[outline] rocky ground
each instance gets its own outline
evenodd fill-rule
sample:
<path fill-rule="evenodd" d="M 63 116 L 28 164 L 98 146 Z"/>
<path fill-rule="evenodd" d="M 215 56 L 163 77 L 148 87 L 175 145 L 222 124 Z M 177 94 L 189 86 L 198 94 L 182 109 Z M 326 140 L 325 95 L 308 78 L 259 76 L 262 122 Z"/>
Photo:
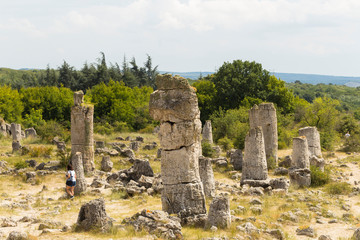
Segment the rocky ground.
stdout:
<path fill-rule="evenodd" d="M 259 188 L 240 187 L 241 172 L 232 170 L 232 166 L 225 161 L 226 152 L 221 154 L 223 158 L 213 163 L 217 194 L 223 193 L 229 197 L 232 220 L 230 228 L 224 230 L 212 228 L 206 230 L 194 227 L 181 227 L 177 222 L 176 216 L 170 216 L 154 210 L 161 210 L 161 182 L 158 176 L 160 172 L 160 163 L 157 157 L 158 142 L 156 136 L 151 134 L 122 134 L 111 136 L 95 136 L 96 140 L 105 142 L 96 152 L 96 171 L 94 175 L 85 177 L 89 187 L 86 193 L 71 200 L 64 196 L 65 176 L 64 169 L 59 168 L 54 146 L 50 156 L 33 157 L 29 155 L 11 154 L 11 139 L 1 138 L 0 187 L 0 239 L 6 239 L 12 231 L 26 233 L 29 239 L 154 239 L 156 234 L 176 239 L 179 228 L 184 239 L 350 239 L 360 222 L 360 201 L 358 180 L 360 183 L 360 156 L 337 152 L 330 154 L 324 153 L 333 182 L 345 182 L 350 184 L 349 190 L 343 194 L 330 194 L 329 185 L 317 188 L 297 189 L 291 186 L 288 192 L 282 191 L 270 191 Z M 109 232 L 103 233 L 97 230 L 85 232 L 75 226 L 81 206 L 92 199 L 104 198 L 106 212 L 113 222 Z M 110 172 L 101 171 L 102 155 L 111 154 L 110 160 L 114 164 Z M 29 147 L 42 146 L 37 139 L 27 139 L 22 144 Z M 36 160 L 35 164 L 18 170 L 14 168 L 26 160 Z M 279 154 L 282 158 L 291 154 L 291 150 L 281 150 Z M 155 220 L 150 229 L 145 227 L 144 222 Z M 135 154 L 136 158 L 148 161 L 132 160 L 131 154 Z M 212 200 L 207 197 L 207 210 Z M 318 238 L 322 235 L 328 235 L 332 238 Z M 270 170 L 270 177 L 274 178 L 274 171 Z M 134 152 L 126 150 L 130 146 Z"/>

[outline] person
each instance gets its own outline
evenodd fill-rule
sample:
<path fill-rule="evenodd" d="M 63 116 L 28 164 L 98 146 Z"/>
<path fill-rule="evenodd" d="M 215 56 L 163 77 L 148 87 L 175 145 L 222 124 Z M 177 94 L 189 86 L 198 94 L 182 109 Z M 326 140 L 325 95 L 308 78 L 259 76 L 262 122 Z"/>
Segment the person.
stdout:
<path fill-rule="evenodd" d="M 348 131 L 345 135 L 346 138 L 349 138 L 350 137 L 350 133 Z"/>
<path fill-rule="evenodd" d="M 76 183 L 76 174 L 71 164 L 68 164 L 67 169 L 68 171 L 66 175 L 66 191 L 70 196 L 71 199 L 74 198 L 74 190 Z"/>

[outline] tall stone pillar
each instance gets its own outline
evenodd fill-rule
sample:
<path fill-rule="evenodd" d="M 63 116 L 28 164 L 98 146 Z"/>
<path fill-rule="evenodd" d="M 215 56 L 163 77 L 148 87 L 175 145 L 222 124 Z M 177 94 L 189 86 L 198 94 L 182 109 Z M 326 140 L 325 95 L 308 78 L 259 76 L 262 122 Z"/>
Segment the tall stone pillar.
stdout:
<path fill-rule="evenodd" d="M 187 215 L 202 214 L 206 213 L 205 198 L 199 172 L 199 158 L 201 150 L 201 145 L 200 141 L 201 131 L 200 112 L 198 106 L 197 96 L 185 78 L 165 74 L 167 75 L 157 75 L 156 82 L 158 89 L 151 94 L 149 106 L 150 114 L 154 119 L 160 121 L 160 126 L 159 137 L 162 149 L 161 158 L 161 174 L 163 186 L 164 186 L 161 197 L 163 210 L 170 214 L 175 213 L 179 213 L 183 217 L 187 217 Z"/>
<path fill-rule="evenodd" d="M 82 152 L 82 157 L 84 168 L 85 173 L 90 173 L 95 169 L 94 160 L 94 151 L 93 128 L 93 120 L 94 108 L 90 105 L 86 105 L 82 104 L 83 98 L 83 94 L 82 90 L 74 93 L 74 105 L 71 110 L 71 141 L 72 145 L 71 150 L 73 155 L 78 152 Z"/>
<path fill-rule="evenodd" d="M 247 180 L 266 180 L 268 176 L 266 157 L 265 152 L 265 148 L 263 135 L 261 125 L 251 129 L 250 130 L 245 139 L 245 150 L 242 168 L 242 177 L 241 182 L 243 183 Z"/>
<path fill-rule="evenodd" d="M 261 125 L 264 138 L 265 147 L 266 155 L 266 159 L 273 158 L 277 164 L 278 156 L 277 158 L 278 144 L 277 119 L 276 110 L 273 103 L 262 103 L 258 105 L 260 106 L 255 105 L 251 110 L 250 108 L 249 115 L 250 129 Z"/>
<path fill-rule="evenodd" d="M 74 189 L 74 191 L 75 195 L 79 195 L 81 193 L 86 191 L 87 185 L 84 173 L 83 163 L 82 158 L 82 154 L 81 152 L 77 152 L 72 156 L 71 163 L 73 167 L 76 174 L 76 185 Z"/>
<path fill-rule="evenodd" d="M 211 197 L 215 197 L 216 191 L 215 187 L 215 183 L 213 171 L 211 161 L 211 159 L 200 156 L 199 159 L 199 168 L 200 178 L 203 184 L 203 185 L 205 196 Z"/>
<path fill-rule="evenodd" d="M 310 168 L 309 155 L 308 146 L 308 142 L 306 137 L 302 136 L 298 137 L 293 138 L 293 145 L 292 160 L 291 167 L 300 168 Z"/>
<path fill-rule="evenodd" d="M 22 138 L 21 131 L 21 124 L 11 123 L 11 127 L 10 129 L 13 141 L 12 142 L 12 151 L 13 153 L 21 149 L 21 144 L 20 142 Z"/>
<path fill-rule="evenodd" d="M 213 144 L 213 142 L 212 127 L 211 120 L 207 120 L 203 128 L 202 133 L 203 139 L 201 140 L 206 141 L 207 141 L 211 144 Z"/>
<path fill-rule="evenodd" d="M 305 127 L 300 129 L 299 130 L 299 136 L 305 136 L 307 140 L 309 152 L 310 152 L 310 156 L 316 155 L 314 156 L 321 158 L 322 156 L 320 140 L 320 135 L 316 127 Z"/>

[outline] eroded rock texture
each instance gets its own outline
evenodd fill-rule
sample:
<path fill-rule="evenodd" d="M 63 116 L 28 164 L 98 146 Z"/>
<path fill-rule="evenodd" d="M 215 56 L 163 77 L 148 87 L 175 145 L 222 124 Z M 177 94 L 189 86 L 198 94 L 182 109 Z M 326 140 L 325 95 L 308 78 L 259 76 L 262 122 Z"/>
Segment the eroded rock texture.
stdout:
<path fill-rule="evenodd" d="M 201 180 L 203 185 L 205 196 L 211 197 L 215 197 L 215 191 L 216 193 L 215 187 L 215 183 L 213 171 L 211 161 L 211 159 L 200 156 L 199 161 L 199 171 Z"/>
<path fill-rule="evenodd" d="M 213 226 L 220 228 L 227 228 L 230 226 L 231 222 L 230 205 L 228 197 L 222 196 L 218 196 L 213 199 L 213 200 L 210 206 L 208 215 L 207 220 L 205 226 L 207 228 L 209 228 Z"/>
<path fill-rule="evenodd" d="M 78 195 L 86 191 L 87 187 L 87 185 L 84 172 L 82 157 L 82 153 L 81 152 L 77 152 L 72 156 L 71 163 L 73 167 L 76 174 L 76 185 L 74 189 L 75 196 L 76 195 Z"/>
<path fill-rule="evenodd" d="M 92 229 L 98 230 L 99 229 L 104 232 L 109 231 L 112 225 L 112 221 L 107 215 L 105 209 L 105 205 L 104 201 L 101 197 L 100 199 L 96 199 L 82 205 L 78 216 L 77 223 L 80 227 L 86 231 L 88 231 Z"/>
<path fill-rule="evenodd" d="M 277 122 L 276 110 L 273 103 L 262 103 L 258 105 L 260 106 L 255 105 L 251 110 L 250 108 L 249 115 L 250 129 L 260 126 L 262 127 L 263 134 L 264 138 L 266 157 L 267 161 L 270 158 L 274 159 L 277 162 L 278 141 Z"/>
<path fill-rule="evenodd" d="M 305 136 L 307 140 L 308 144 L 308 149 L 310 153 L 310 156 L 314 155 L 319 158 L 322 157 L 320 141 L 320 135 L 316 127 L 305 127 L 300 129 L 299 130 L 299 136 Z"/>
<path fill-rule="evenodd" d="M 301 137 L 297 137 L 293 138 L 293 146 L 292 159 L 291 166 L 297 168 L 308 168 L 310 167 L 309 156 L 308 145 L 307 138 L 303 136 L 299 136 Z"/>
<path fill-rule="evenodd" d="M 241 181 L 244 182 L 244 180 L 266 180 L 268 176 L 267 165 L 266 157 L 265 152 L 264 140 L 261 126 L 257 126 L 259 127 L 251 128 L 245 139 L 245 150 L 242 168 L 242 177 Z"/>
<path fill-rule="evenodd" d="M 167 75 L 157 75 L 156 82 L 158 89 L 151 94 L 149 106 L 151 116 L 156 120 L 160 121 L 160 126 L 159 137 L 162 149 L 161 156 L 161 174 L 163 186 L 162 195 L 162 206 L 163 210 L 169 213 L 190 212 L 193 214 L 201 214 L 206 212 L 203 186 L 200 179 L 199 168 L 199 158 L 201 151 L 201 146 L 200 142 L 201 132 L 200 112 L 198 106 L 197 96 L 185 78 L 165 74 Z"/>
<path fill-rule="evenodd" d="M 73 155 L 77 152 L 81 152 L 84 168 L 85 173 L 90 173 L 95 169 L 94 160 L 94 151 L 93 128 L 93 118 L 94 110 L 93 106 L 87 105 L 82 105 L 83 94 L 82 91 L 74 92 L 74 101 L 75 105 L 71 108 L 71 141 L 72 145 L 71 150 Z"/>
<path fill-rule="evenodd" d="M 205 123 L 204 128 L 203 126 L 202 134 L 203 138 L 202 139 L 203 141 L 207 141 L 211 144 L 213 144 L 213 142 L 212 127 L 211 120 L 207 120 Z"/>

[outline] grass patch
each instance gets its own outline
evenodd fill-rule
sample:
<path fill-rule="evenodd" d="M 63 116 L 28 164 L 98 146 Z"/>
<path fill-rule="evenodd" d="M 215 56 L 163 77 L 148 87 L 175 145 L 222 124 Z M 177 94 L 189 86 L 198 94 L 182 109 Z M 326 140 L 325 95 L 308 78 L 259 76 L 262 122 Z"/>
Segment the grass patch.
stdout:
<path fill-rule="evenodd" d="M 351 185 L 347 183 L 343 182 L 334 182 L 325 186 L 325 191 L 330 194 L 335 195 L 345 195 L 350 193 L 351 191 Z"/>
<path fill-rule="evenodd" d="M 45 146 L 41 145 L 43 146 L 38 146 L 30 147 L 28 153 L 30 157 L 37 157 L 44 156 L 42 157 L 49 156 L 50 156 L 53 150 L 53 147 L 51 146 Z"/>
<path fill-rule="evenodd" d="M 323 171 L 321 171 L 318 167 L 314 166 L 312 166 L 310 167 L 311 173 L 311 186 L 313 187 L 317 187 L 322 186 L 330 182 L 330 171 L 327 169 L 326 169 Z"/>

